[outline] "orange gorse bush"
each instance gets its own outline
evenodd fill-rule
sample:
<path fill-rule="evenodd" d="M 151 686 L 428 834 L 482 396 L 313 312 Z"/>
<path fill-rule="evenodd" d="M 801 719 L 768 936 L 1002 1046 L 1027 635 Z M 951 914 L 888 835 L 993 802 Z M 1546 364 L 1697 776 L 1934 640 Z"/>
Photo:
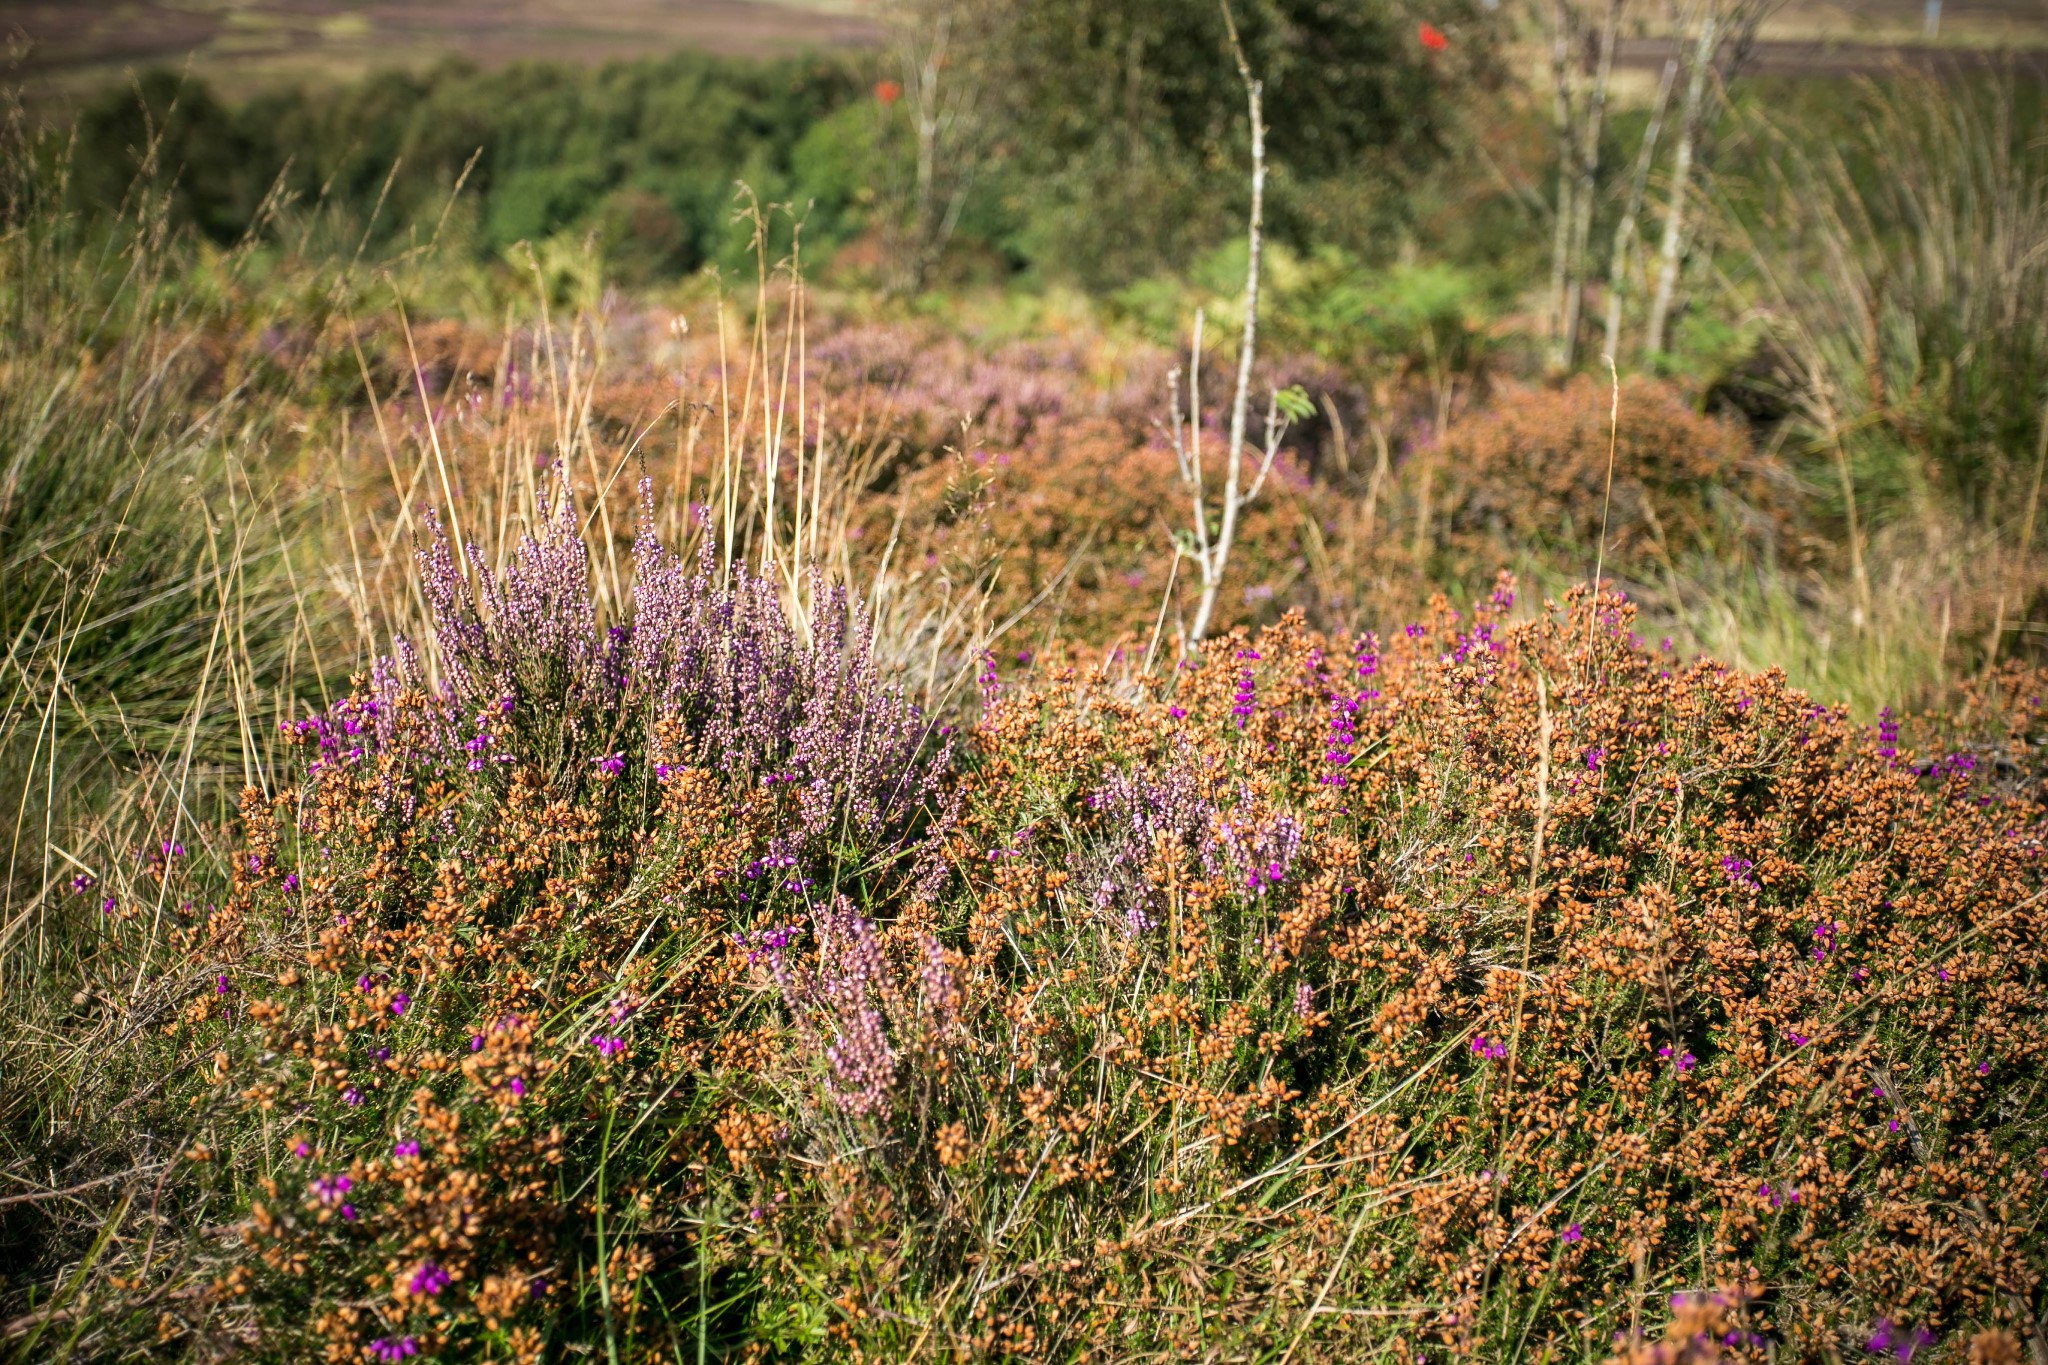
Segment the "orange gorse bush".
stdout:
<path fill-rule="evenodd" d="M 1669 563 L 1725 538 L 1731 530 L 1792 541 L 1794 491 L 1776 462 L 1751 448 L 1747 432 L 1732 422 L 1699 415 L 1673 385 L 1640 375 L 1621 382 L 1616 408 L 1607 381 L 1581 375 L 1560 388 L 1496 394 L 1489 408 L 1455 425 L 1446 438 L 1451 485 L 1446 504 L 1449 543 L 1477 563 L 1496 562 L 1502 553 L 1534 547 L 1575 547 L 1593 542 L 1605 518 L 1609 549 L 1619 560 Z M 1612 446 L 1612 496 L 1607 487 Z"/>
<path fill-rule="evenodd" d="M 1444 604 L 1389 636 L 1325 637 L 1296 620 L 1221 640 L 1153 677 L 1053 667 L 1008 690 L 990 661 L 980 723 L 949 741 L 875 675 L 857 611 L 791 626 L 765 590 L 665 559 L 647 536 L 631 618 L 600 622 L 569 512 L 471 593 L 444 543 L 421 557 L 438 627 L 435 672 L 403 653 L 331 710 L 292 727 L 306 757 L 273 793 L 249 792 L 233 857 L 163 856 L 153 875 L 183 924 L 106 1067 L 139 1075 L 133 1122 L 200 1135 L 156 1195 L 191 1237 L 111 1250 L 127 1288 L 101 1310 L 170 1350 L 289 1359 L 797 1358 L 1137 1358 L 1318 1352 L 1337 1359 L 1840 1359 L 1899 1343 L 2040 1342 L 2048 1184 L 2043 678 L 2013 669 L 1986 683 L 1964 721 L 1860 724 L 1784 684 L 1639 646 L 1626 600 L 1587 592 L 1518 612 L 1510 579 L 1464 615 Z M 1672 1294 L 1687 1325 L 1670 1349 L 1628 1338 Z M 1712 1328 L 1720 1356 L 1682 1344 Z"/>

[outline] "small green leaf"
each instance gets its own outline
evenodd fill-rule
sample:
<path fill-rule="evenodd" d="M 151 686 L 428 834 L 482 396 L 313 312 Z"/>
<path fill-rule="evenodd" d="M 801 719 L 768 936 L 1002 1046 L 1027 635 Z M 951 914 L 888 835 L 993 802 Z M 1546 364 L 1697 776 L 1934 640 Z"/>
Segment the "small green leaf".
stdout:
<path fill-rule="evenodd" d="M 1315 409 L 1314 403 L 1304 388 L 1298 384 L 1274 392 L 1274 400 L 1280 414 L 1289 422 L 1300 422 L 1314 415 Z"/>

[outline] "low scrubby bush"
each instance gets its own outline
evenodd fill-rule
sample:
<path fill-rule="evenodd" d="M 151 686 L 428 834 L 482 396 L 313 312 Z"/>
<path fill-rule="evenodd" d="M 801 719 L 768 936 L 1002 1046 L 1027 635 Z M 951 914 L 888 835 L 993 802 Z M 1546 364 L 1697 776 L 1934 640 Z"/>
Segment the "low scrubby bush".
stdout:
<path fill-rule="evenodd" d="M 93 1255 L 92 1317 L 60 1330 L 110 1354 L 128 1330 L 209 1354 L 364 1360 L 642 1356 L 1100 1358 L 1207 1351 L 1601 1359 L 1673 1294 L 1749 1285 L 1725 1360 L 1804 1359 L 2002 1327 L 2024 1337 L 2042 1306 L 2047 944 L 2040 679 L 2014 672 L 1985 687 L 1966 734 L 1892 720 L 1868 728 L 1784 685 L 1638 645 L 1627 602 L 1584 594 L 1516 616 L 1509 582 L 1463 617 L 1445 606 L 1388 637 L 1323 638 L 1292 620 L 1136 682 L 1068 670 L 1014 691 L 988 666 L 982 718 L 958 752 L 869 663 L 860 615 L 839 596 L 794 624 L 762 583 L 670 559 L 645 535 L 628 619 L 601 620 L 567 504 L 499 577 L 438 540 L 421 557 L 435 635 L 293 730 L 304 760 L 275 792 L 250 794 L 231 857 L 162 848 L 76 900 L 88 954 L 70 1026 L 120 1040 L 79 1063 L 90 1103 L 52 1109 L 77 1151 L 118 1130 L 180 1153 L 159 1176 L 92 1187 L 121 1238 Z M 152 906 L 182 906 L 168 954 L 146 936 Z M 41 1206 L 0 1209 L 18 1241 Z"/>
<path fill-rule="evenodd" d="M 1560 388 L 1497 396 L 1490 408 L 1454 426 L 1444 438 L 1443 462 L 1451 477 L 1445 506 L 1449 544 L 1467 551 L 1475 563 L 1495 562 L 1512 547 L 1570 548 L 1594 543 L 1605 526 L 1609 551 L 1620 561 L 1671 562 L 1730 538 L 1769 538 L 1792 527 L 1793 489 L 1770 460 L 1751 449 L 1747 434 L 1738 426 L 1696 413 L 1677 389 L 1653 378 L 1631 377 L 1620 385 L 1617 411 L 1608 384 L 1583 375 Z"/>

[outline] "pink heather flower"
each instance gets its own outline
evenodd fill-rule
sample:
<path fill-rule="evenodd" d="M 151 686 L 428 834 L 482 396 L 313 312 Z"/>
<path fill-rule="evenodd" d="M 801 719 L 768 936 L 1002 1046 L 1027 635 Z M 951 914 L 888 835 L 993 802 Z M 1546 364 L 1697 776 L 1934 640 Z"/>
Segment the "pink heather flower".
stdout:
<path fill-rule="evenodd" d="M 1313 1013 L 1314 993 L 1313 987 L 1307 982 L 1299 982 L 1294 992 L 1293 1011 L 1298 1018 L 1307 1019 Z"/>
<path fill-rule="evenodd" d="M 358 1214 L 353 1205 L 345 1203 L 340 1206 L 338 1213 L 341 1219 L 346 1222 L 354 1222 Z"/>
<path fill-rule="evenodd" d="M 1576 1244 L 1582 1240 L 1583 1234 L 1580 1224 L 1572 1223 L 1560 1235 L 1560 1241 L 1566 1245 Z"/>
<path fill-rule="evenodd" d="M 522 1098 L 525 1092 L 525 1086 L 522 1078 L 515 1076 L 508 1081 L 507 1088 L 515 1098 Z"/>
<path fill-rule="evenodd" d="M 1794 1032 L 1788 1032 L 1785 1036 L 1794 1048 L 1801 1048 L 1807 1045 L 1811 1040 L 1809 1036 Z"/>
<path fill-rule="evenodd" d="M 328 1173 L 317 1177 L 313 1183 L 313 1190 L 320 1203 L 324 1205 L 331 1205 L 339 1202 L 352 1186 L 351 1178 L 342 1173 Z"/>
<path fill-rule="evenodd" d="M 610 1058 L 624 1051 L 627 1044 L 622 1037 L 598 1035 L 590 1039 L 591 1044 L 602 1057 Z"/>
<path fill-rule="evenodd" d="M 1481 1035 L 1475 1037 L 1471 1044 L 1471 1050 L 1475 1055 L 1487 1060 L 1503 1060 L 1507 1054 L 1505 1044 L 1491 1040 Z"/>
<path fill-rule="evenodd" d="M 302 1159 L 308 1158 L 312 1153 L 312 1148 L 306 1141 L 300 1140 L 289 1149 L 295 1157 Z"/>
<path fill-rule="evenodd" d="M 419 1142 L 412 1140 L 401 1140 L 394 1144 L 393 1153 L 394 1158 L 402 1160 L 417 1157 L 420 1152 Z"/>
<path fill-rule="evenodd" d="M 1990 1068 L 1990 1063 L 1987 1061 L 1981 1061 L 1977 1067 L 1977 1073 L 1981 1076 L 1988 1075 Z"/>
<path fill-rule="evenodd" d="M 416 1296 L 436 1296 L 452 1282 L 451 1277 L 432 1260 L 421 1262 L 408 1282 L 409 1291 Z"/>
<path fill-rule="evenodd" d="M 395 1339 L 382 1338 L 369 1342 L 368 1351 L 374 1359 L 387 1365 L 394 1365 L 418 1353 L 418 1344 L 412 1336 L 407 1336 Z"/>

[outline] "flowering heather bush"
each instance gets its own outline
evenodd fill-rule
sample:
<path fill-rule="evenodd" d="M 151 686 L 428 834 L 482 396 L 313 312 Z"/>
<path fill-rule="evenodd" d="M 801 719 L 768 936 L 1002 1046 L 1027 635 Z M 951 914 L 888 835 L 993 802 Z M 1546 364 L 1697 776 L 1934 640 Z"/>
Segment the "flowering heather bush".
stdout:
<path fill-rule="evenodd" d="M 837 597 L 800 631 L 761 584 L 674 562 L 644 537 L 631 619 L 599 621 L 566 510 L 498 576 L 427 548 L 438 665 L 400 658 L 302 733 L 305 767 L 271 802 L 253 795 L 226 884 L 192 858 L 160 863 L 166 886 L 200 903 L 154 998 L 180 1004 L 138 1043 L 163 1081 L 120 1122 L 193 1135 L 161 1204 L 195 1234 L 171 1251 L 127 1249 L 108 1299 L 169 1343 L 338 1360 L 536 1358 L 564 1350 L 828 1358 L 1102 1358 L 1317 1351 L 1332 1359 L 1863 1359 L 1909 1341 L 1918 1360 L 2039 1341 L 2048 1196 L 2045 795 L 2037 768 L 1994 758 L 2040 735 L 2039 694 L 2015 673 L 1982 742 L 1910 721 L 1883 736 L 1782 683 L 1636 648 L 1626 602 L 1583 595 L 1517 619 L 1506 583 L 1483 608 L 1349 641 L 1282 626 L 1226 640 L 1142 688 L 1069 671 L 993 701 L 956 763 L 867 663 L 861 617 Z M 1679 1318 L 1668 1345 L 1646 1342 L 1666 1300 Z"/>

